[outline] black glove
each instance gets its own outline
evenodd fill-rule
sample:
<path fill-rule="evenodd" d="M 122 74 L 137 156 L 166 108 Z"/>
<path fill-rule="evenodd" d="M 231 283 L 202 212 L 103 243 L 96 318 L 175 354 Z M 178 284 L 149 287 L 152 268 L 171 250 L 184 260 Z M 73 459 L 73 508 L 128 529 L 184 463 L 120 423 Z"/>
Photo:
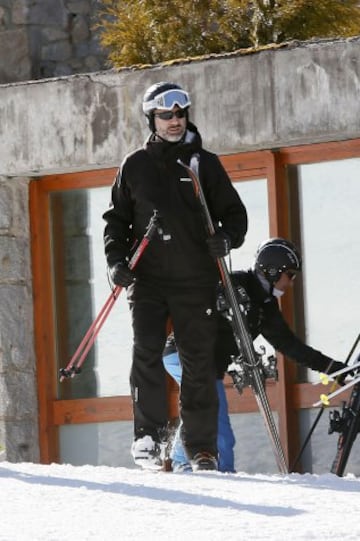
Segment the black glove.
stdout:
<path fill-rule="evenodd" d="M 116 285 L 124 287 L 128 287 L 135 279 L 134 273 L 130 270 L 126 262 L 119 262 L 110 268 L 110 275 L 113 282 Z"/>
<path fill-rule="evenodd" d="M 332 363 L 330 368 L 328 372 L 330 376 L 331 374 L 332 373 L 342 369 L 346 367 L 346 366 L 344 363 L 340 362 L 334 360 Z"/>
<path fill-rule="evenodd" d="M 329 372 L 330 377 L 332 372 L 333 373 L 337 371 L 345 368 L 346 366 L 344 363 L 336 361 L 333 361 Z M 345 372 L 347 373 L 342 374 L 337 377 L 336 376 L 336 381 L 339 385 L 343 385 L 345 379 L 348 375 L 352 376 L 354 372 Z"/>
<path fill-rule="evenodd" d="M 231 242 L 229 236 L 222 232 L 219 232 L 210 237 L 206 240 L 210 254 L 214 259 L 226 256 L 230 252 L 231 246 Z"/>

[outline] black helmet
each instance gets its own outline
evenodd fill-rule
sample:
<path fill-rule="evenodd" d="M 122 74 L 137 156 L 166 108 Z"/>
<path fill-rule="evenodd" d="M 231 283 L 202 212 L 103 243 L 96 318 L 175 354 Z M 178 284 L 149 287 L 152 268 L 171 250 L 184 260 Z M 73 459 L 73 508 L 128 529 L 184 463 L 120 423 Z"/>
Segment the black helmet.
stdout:
<path fill-rule="evenodd" d="M 186 109 L 192 104 L 188 93 L 182 89 L 179 85 L 169 82 L 160 82 L 154 84 L 148 88 L 144 95 L 142 106 L 143 111 L 146 116 L 150 130 L 153 132 L 155 131 L 154 117 L 153 113 L 155 109 L 171 110 L 176 104 L 182 109 Z"/>
<path fill-rule="evenodd" d="M 278 281 L 283 271 L 292 271 L 297 272 L 301 271 L 301 265 L 302 265 L 300 253 L 293 243 L 283 238 L 270 238 L 259 245 L 255 258 L 255 269 L 263 273 L 270 284 L 272 285 Z"/>

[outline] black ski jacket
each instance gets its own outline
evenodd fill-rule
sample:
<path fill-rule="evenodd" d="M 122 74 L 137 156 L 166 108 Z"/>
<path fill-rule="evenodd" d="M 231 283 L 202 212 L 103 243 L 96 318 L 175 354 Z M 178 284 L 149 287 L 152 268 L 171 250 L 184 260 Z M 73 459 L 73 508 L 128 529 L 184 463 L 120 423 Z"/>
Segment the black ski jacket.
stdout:
<path fill-rule="evenodd" d="M 159 211 L 161 218 L 161 234 L 155 236 L 146 249 L 135 270 L 136 276 L 151 283 L 198 287 L 211 285 L 217 282 L 219 277 L 216 263 L 210 255 L 205 241 L 207 236 L 202 217 L 200 207 L 191 182 L 185 169 L 177 163 L 178 157 L 188 165 L 194 152 L 200 155 L 199 175 L 201 180 L 214 225 L 228 235 L 232 248 L 237 248 L 243 243 L 247 228 L 247 212 L 237 192 L 216 155 L 203 149 L 200 135 L 193 124 L 188 123 L 185 140 L 181 143 L 171 143 L 160 141 L 152 134 L 143 147 L 128 155 L 124 160 L 112 188 L 111 208 L 102 215 L 106 222 L 104 237 L 106 258 L 110 267 L 119 261 L 124 261 L 129 255 L 130 247 L 136 240 L 140 241 L 154 209 Z"/>
<path fill-rule="evenodd" d="M 249 298 L 247 309 L 247 320 L 250 332 L 253 339 L 261 334 L 275 349 L 300 364 L 318 371 L 325 371 L 332 359 L 302 342 L 291 330 L 283 317 L 275 297 L 266 292 L 253 270 L 241 271 L 232 273 L 232 280 L 235 287 L 240 286 L 244 288 Z M 216 344 L 216 359 L 218 370 L 218 377 L 222 377 L 227 368 L 231 355 L 237 355 L 238 351 L 229 321 L 223 317 L 219 317 L 219 332 Z M 338 363 L 334 361 L 333 371 Z"/>

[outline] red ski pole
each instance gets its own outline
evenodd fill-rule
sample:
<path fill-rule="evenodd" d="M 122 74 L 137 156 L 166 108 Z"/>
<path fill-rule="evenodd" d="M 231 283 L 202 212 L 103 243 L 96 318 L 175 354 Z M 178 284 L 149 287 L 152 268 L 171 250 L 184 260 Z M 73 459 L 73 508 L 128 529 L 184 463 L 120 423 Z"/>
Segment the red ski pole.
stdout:
<path fill-rule="evenodd" d="M 113 290 L 95 319 L 84 336 L 78 347 L 66 367 L 60 369 L 60 383 L 66 378 L 73 377 L 81 372 L 81 367 L 84 362 L 86 357 L 109 314 L 122 290 L 122 286 L 115 286 Z M 157 210 L 154 210 L 153 214 L 146 229 L 145 233 L 135 252 L 129 262 L 129 269 L 132 270 L 134 269 L 159 226 L 159 215 Z"/>

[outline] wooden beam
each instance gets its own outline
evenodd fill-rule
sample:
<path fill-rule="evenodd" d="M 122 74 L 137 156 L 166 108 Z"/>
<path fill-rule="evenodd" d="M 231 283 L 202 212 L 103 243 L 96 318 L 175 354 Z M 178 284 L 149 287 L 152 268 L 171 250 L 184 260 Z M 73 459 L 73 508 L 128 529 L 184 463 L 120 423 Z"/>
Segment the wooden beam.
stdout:
<path fill-rule="evenodd" d="M 48 201 L 48 194 L 43 191 L 41 182 L 31 180 L 29 188 L 32 269 L 33 289 L 34 321 L 36 363 L 39 415 L 39 435 L 40 461 L 43 463 L 58 462 L 58 431 L 51 424 L 51 402 L 56 396 L 56 381 L 54 377 L 55 365 L 55 341 L 53 321 L 53 308 L 51 290 L 51 270 L 49 216 Z"/>
<path fill-rule="evenodd" d="M 317 163 L 327 161 L 332 161 L 344 159 L 348 159 L 360 156 L 360 139 L 323 143 L 283 148 L 280 151 L 281 160 L 284 165 L 293 164 L 300 164 Z"/>

